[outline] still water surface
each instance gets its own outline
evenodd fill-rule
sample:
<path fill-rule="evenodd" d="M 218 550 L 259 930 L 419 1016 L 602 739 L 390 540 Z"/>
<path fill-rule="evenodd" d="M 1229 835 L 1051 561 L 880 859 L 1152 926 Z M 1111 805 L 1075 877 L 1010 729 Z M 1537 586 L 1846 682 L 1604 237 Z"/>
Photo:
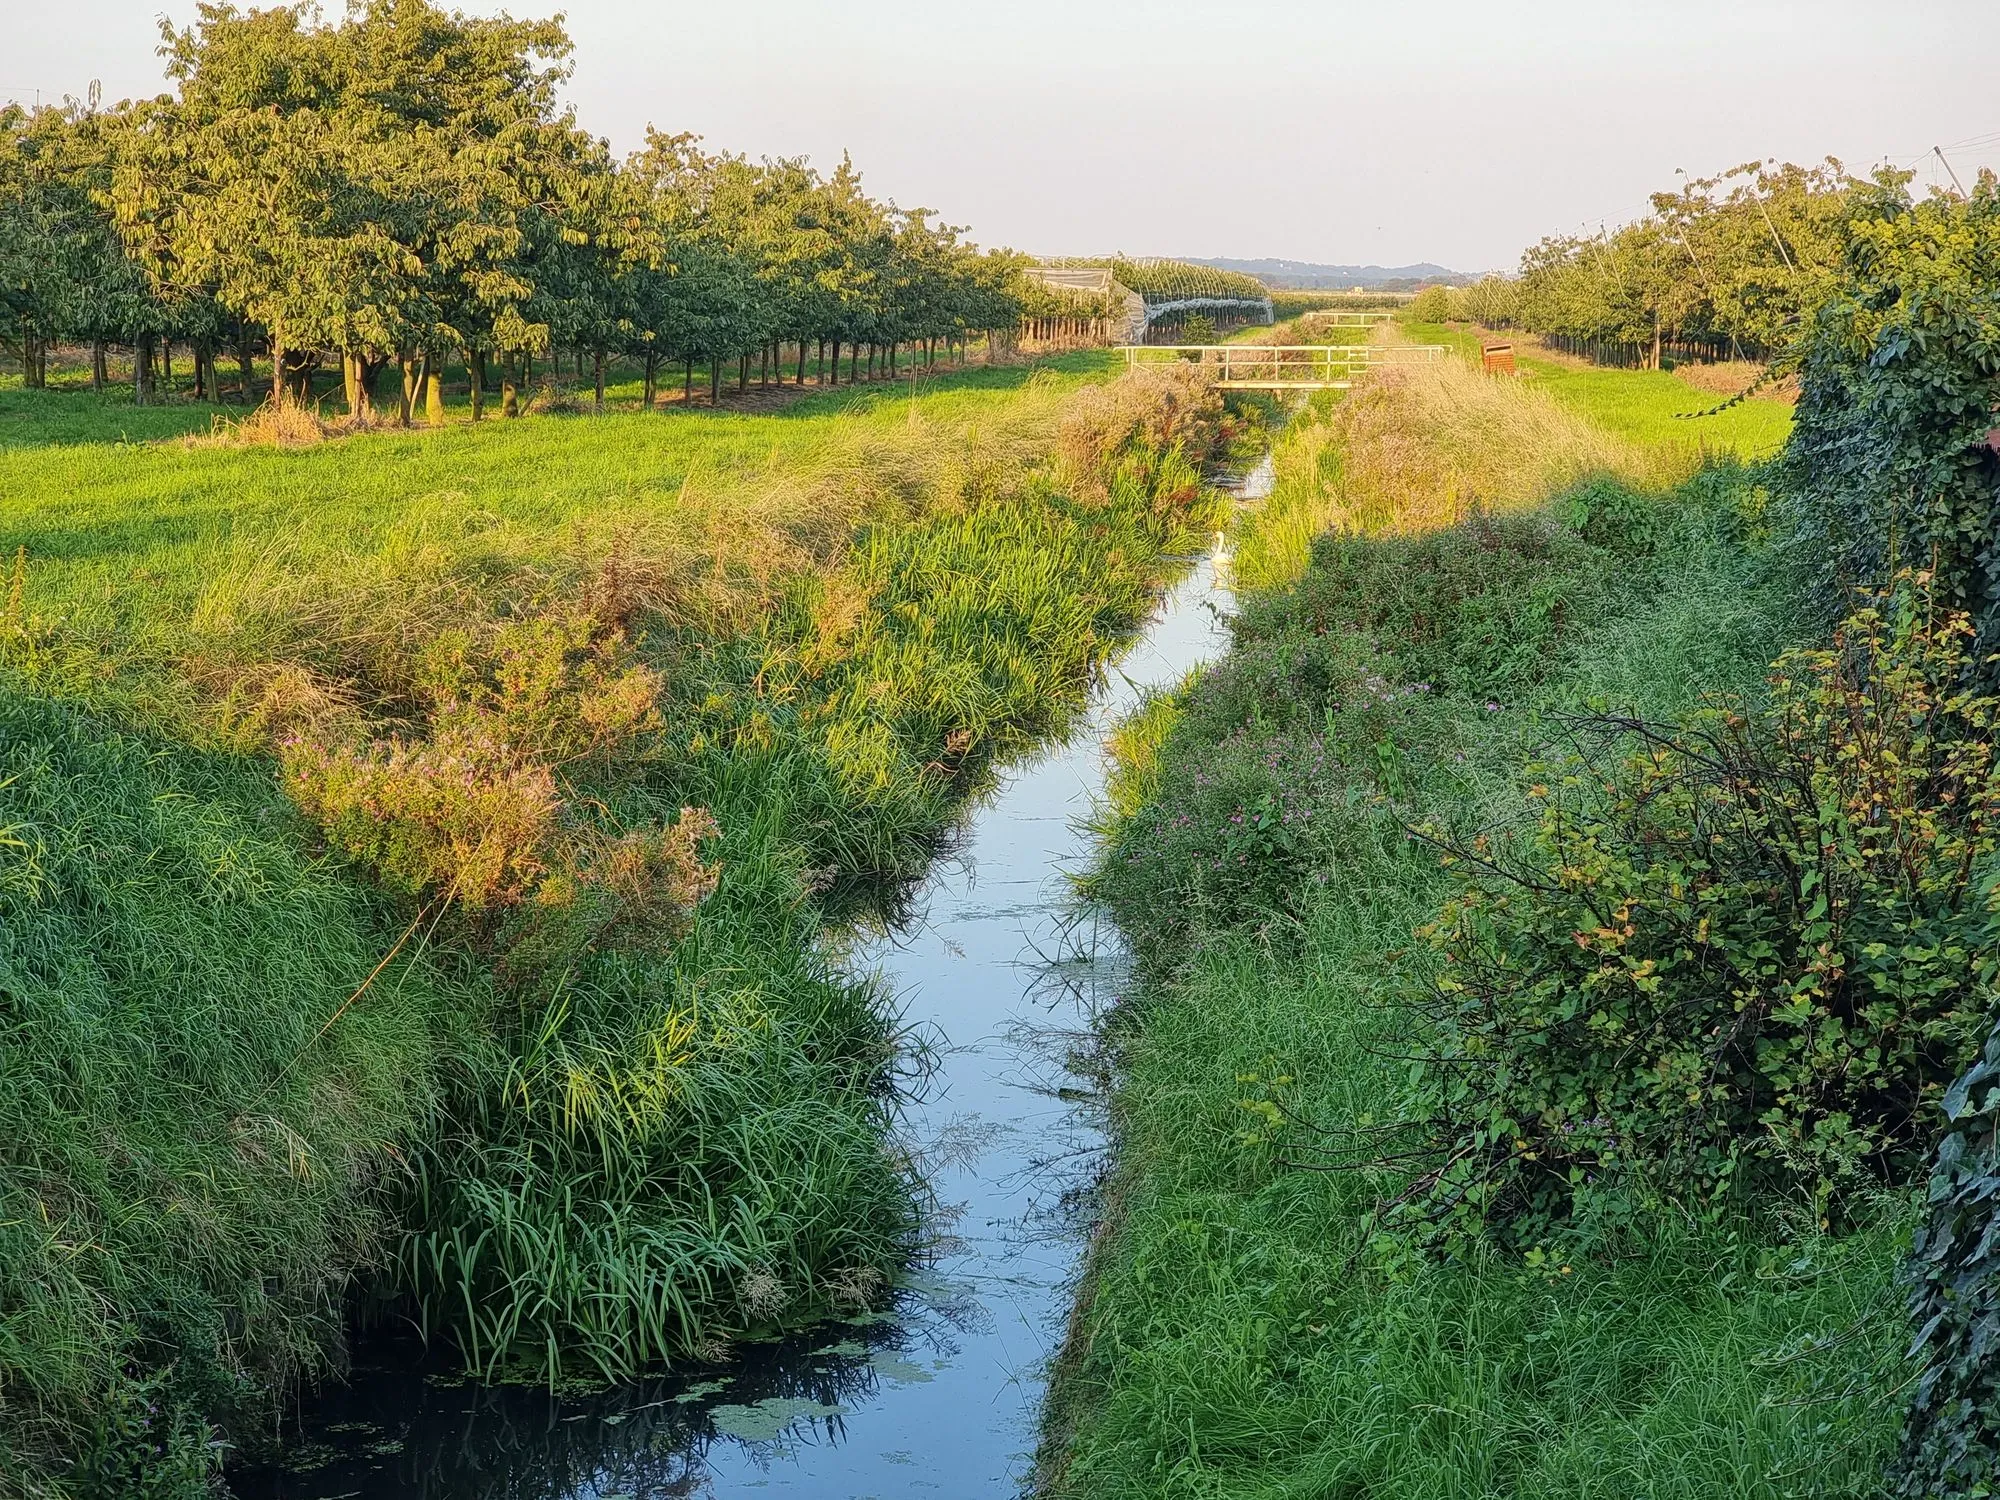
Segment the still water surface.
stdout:
<path fill-rule="evenodd" d="M 1066 877 L 1092 860 L 1085 820 L 1103 788 L 1105 738 L 1146 690 L 1167 686 L 1225 649 L 1226 562 L 1202 558 L 1164 599 L 1144 631 L 1105 673 L 1072 736 L 1006 769 L 968 815 L 961 840 L 920 887 L 896 932 L 855 942 L 847 961 L 882 973 L 913 1019 L 928 1022 L 943 1053 L 935 1078 L 906 1114 L 909 1139 L 932 1160 L 939 1199 L 955 1213 L 945 1250 L 886 1313 L 739 1350 L 727 1364 L 579 1396 L 453 1380 L 412 1344 L 378 1340 L 360 1350 L 349 1382 L 322 1390 L 307 1405 L 283 1466 L 231 1476 L 242 1500 L 642 1500 L 672 1496 L 788 1496 L 832 1500 L 1017 1496 L 1030 1464 L 1047 1363 L 1060 1340 L 1083 1244 L 1084 1215 L 1071 1199 L 1091 1189 L 1103 1147 L 1087 1081 L 1066 1074 L 1066 1039 L 1082 1037 L 1121 969 L 1114 931 L 1077 923 Z M 1269 488 L 1269 459 L 1242 486 L 1246 500 Z"/>

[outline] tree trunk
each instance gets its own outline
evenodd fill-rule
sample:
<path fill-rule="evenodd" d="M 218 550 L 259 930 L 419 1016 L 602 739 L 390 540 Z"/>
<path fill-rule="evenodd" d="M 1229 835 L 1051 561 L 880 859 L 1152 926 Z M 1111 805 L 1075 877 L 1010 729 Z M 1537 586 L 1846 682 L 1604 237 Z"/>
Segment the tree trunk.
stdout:
<path fill-rule="evenodd" d="M 658 354 L 649 348 L 644 357 L 642 410 L 650 412 L 655 407 L 656 397 Z"/>
<path fill-rule="evenodd" d="M 105 342 L 101 338 L 92 340 L 92 389 L 94 394 L 102 394 L 107 382 L 107 363 Z"/>
<path fill-rule="evenodd" d="M 739 356 L 738 385 L 739 393 L 747 392 L 749 368 L 748 351 L 742 351 Z"/>
<path fill-rule="evenodd" d="M 428 426 L 441 429 L 445 422 L 442 363 L 441 356 L 427 351 L 423 357 L 423 378 Z"/>
<path fill-rule="evenodd" d="M 476 423 L 484 419 L 486 375 L 485 355 L 483 350 L 468 351 L 467 360 L 471 400 L 471 420 Z"/>
<path fill-rule="evenodd" d="M 711 356 L 710 369 L 711 405 L 719 405 L 720 397 L 720 368 L 719 357 Z"/>
<path fill-rule="evenodd" d="M 829 383 L 837 386 L 839 382 L 839 374 L 841 343 L 840 339 L 836 338 L 831 341 L 831 379 Z"/>
<path fill-rule="evenodd" d="M 416 358 L 412 352 L 404 350 L 399 357 L 400 389 L 399 410 L 399 425 L 407 429 L 412 425 L 413 413 L 416 402 L 419 377 Z"/>
<path fill-rule="evenodd" d="M 247 328 L 239 321 L 237 346 L 240 380 L 239 396 L 241 404 L 247 408 L 251 403 L 254 374 L 251 341 Z"/>
<path fill-rule="evenodd" d="M 817 361 L 816 384 L 825 385 L 826 363 L 826 341 L 823 337 L 817 341 Z"/>
<path fill-rule="evenodd" d="M 684 362 L 684 405 L 691 404 L 692 400 L 692 358 L 687 358 Z"/>
<path fill-rule="evenodd" d="M 805 381 L 806 348 L 802 337 L 796 344 L 797 362 L 795 384 L 802 387 Z"/>
<path fill-rule="evenodd" d="M 364 399 L 361 392 L 360 356 L 344 348 L 341 353 L 341 362 L 344 400 L 349 418 L 359 423 L 364 417 Z"/>
<path fill-rule="evenodd" d="M 518 419 L 520 413 L 520 380 L 521 358 L 519 354 L 511 352 L 504 356 L 502 366 L 501 413 L 504 420 Z"/>
<path fill-rule="evenodd" d="M 594 350 L 593 364 L 594 384 L 594 408 L 596 413 L 602 415 L 605 406 L 606 358 L 603 349 Z"/>
<path fill-rule="evenodd" d="M 849 344 L 849 356 L 847 377 L 850 385 L 856 382 L 858 375 L 860 350 L 859 342 Z M 836 355 L 836 369 L 838 364 L 838 360 Z"/>
<path fill-rule="evenodd" d="M 270 344 L 272 363 L 272 404 L 280 408 L 289 404 L 289 392 L 286 385 L 285 350 L 282 334 L 274 330 L 270 337 Z"/>
<path fill-rule="evenodd" d="M 768 389 L 769 379 L 770 350 L 768 344 L 760 345 L 759 378 L 760 389 Z"/>

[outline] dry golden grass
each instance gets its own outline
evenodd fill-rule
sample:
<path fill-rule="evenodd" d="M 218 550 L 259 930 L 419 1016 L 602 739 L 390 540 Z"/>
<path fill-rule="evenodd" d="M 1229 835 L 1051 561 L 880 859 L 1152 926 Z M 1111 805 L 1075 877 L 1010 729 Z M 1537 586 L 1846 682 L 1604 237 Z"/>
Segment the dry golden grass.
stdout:
<path fill-rule="evenodd" d="M 1221 398 L 1210 386 L 1208 372 L 1196 364 L 1178 361 L 1135 368 L 1116 381 L 1078 391 L 1061 418 L 1056 445 L 1058 479 L 1078 496 L 1102 498 L 1107 491 L 1107 461 L 1130 448 L 1162 453 L 1191 442 L 1221 411 Z"/>
<path fill-rule="evenodd" d="M 1330 530 L 1387 534 L 1424 532 L 1455 525 L 1474 513 L 1524 509 L 1591 475 L 1608 474 L 1644 487 L 1663 487 L 1691 474 L 1700 461 L 1698 450 L 1650 447 L 1616 436 L 1531 382 L 1489 377 L 1462 359 L 1445 359 L 1433 364 L 1383 368 L 1331 409 L 1296 421 L 1278 445 L 1274 491 L 1243 537 L 1235 560 L 1239 583 L 1253 589 L 1284 584 L 1304 568 L 1313 537 Z"/>
<path fill-rule="evenodd" d="M 292 401 L 281 405 L 267 401 L 245 417 L 233 420 L 219 414 L 212 417 L 209 432 L 190 434 L 180 440 L 188 447 L 199 448 L 269 446 L 292 448 L 312 446 L 332 437 L 367 426 L 363 423 L 332 421 L 323 418 L 317 408 Z"/>
<path fill-rule="evenodd" d="M 1537 504 L 1555 491 L 1594 474 L 1607 473 L 1644 486 L 1669 484 L 1693 471 L 1693 455 L 1652 451 L 1620 439 L 1532 384 L 1488 377 L 1464 362 L 1444 359 L 1435 364 L 1385 369 L 1333 411 L 1329 426 L 1346 455 L 1329 520 L 1344 529 L 1384 532 L 1421 532 L 1456 524 L 1477 510 L 1513 510 Z"/>

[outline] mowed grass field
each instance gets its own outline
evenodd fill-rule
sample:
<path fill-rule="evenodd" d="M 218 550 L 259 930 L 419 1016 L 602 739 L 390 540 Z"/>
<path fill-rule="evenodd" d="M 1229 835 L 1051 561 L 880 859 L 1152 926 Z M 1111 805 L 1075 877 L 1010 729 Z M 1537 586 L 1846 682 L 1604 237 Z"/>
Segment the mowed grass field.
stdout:
<path fill-rule="evenodd" d="M 233 655 L 269 644 L 242 637 L 299 612 L 315 579 L 331 592 L 389 588 L 398 577 L 419 591 L 450 575 L 473 587 L 506 571 L 599 555 L 642 534 L 681 560 L 680 599 L 691 625 L 763 599 L 781 571 L 826 562 L 863 519 L 905 519 L 923 505 L 962 503 L 1017 477 L 1049 451 L 1061 401 L 1112 368 L 1107 356 L 1074 355 L 1036 369 L 977 369 L 923 384 L 913 400 L 908 385 L 817 393 L 770 415 L 686 410 L 451 424 L 437 431 L 382 430 L 299 448 L 119 440 L 129 426 L 207 430 L 208 414 L 179 407 L 135 408 L 113 396 L 19 391 L 0 395 L 0 420 L 18 425 L 0 455 L 0 551 L 27 550 L 25 608 L 62 616 L 68 641 L 90 643 L 106 670 L 144 669 L 227 639 Z"/>
<path fill-rule="evenodd" d="M 1626 370 L 1540 356 L 1530 349 L 1517 347 L 1517 366 L 1523 378 L 1583 414 L 1610 433 L 1644 445 L 1757 460 L 1774 455 L 1792 430 L 1789 402 L 1759 396 L 1719 411 L 1727 397 L 1695 389 L 1669 371 Z M 1509 337 L 1435 324 L 1397 324 L 1398 341 L 1445 344 L 1467 360 L 1478 361 L 1481 342 Z"/>

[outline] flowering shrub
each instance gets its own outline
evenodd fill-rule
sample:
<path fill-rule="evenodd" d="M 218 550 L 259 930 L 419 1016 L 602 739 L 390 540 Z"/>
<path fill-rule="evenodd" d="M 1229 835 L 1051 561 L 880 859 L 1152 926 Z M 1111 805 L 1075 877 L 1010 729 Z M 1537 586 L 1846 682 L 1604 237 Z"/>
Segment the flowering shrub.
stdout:
<path fill-rule="evenodd" d="M 441 892 L 472 911 L 518 901 L 543 872 L 560 805 L 553 775 L 546 766 L 524 762 L 491 738 L 454 735 L 429 743 L 379 742 L 363 748 L 330 748 L 302 738 L 284 747 L 285 782 L 295 802 L 320 825 L 332 846 L 371 868 L 390 887 L 412 894 Z"/>
<path fill-rule="evenodd" d="M 330 745 L 307 733 L 294 736 L 283 746 L 286 783 L 298 805 L 323 828 L 330 844 L 369 867 L 392 888 L 414 894 L 441 893 L 468 911 L 515 905 L 533 891 L 543 907 L 566 907 L 587 884 L 600 886 L 616 909 L 602 923 L 624 926 L 660 905 L 691 911 L 701 896 L 681 899 L 698 879 L 686 872 L 703 825 L 684 816 L 675 829 L 586 848 L 561 829 L 562 800 L 554 768 L 565 762 L 618 751 L 658 724 L 659 675 L 635 661 L 627 633 L 582 610 L 560 609 L 495 625 L 481 634 L 449 630 L 432 639 L 418 661 L 415 681 L 431 706 L 429 739 L 392 738 L 357 746 Z M 658 879 L 659 889 L 639 894 L 636 885 Z"/>
<path fill-rule="evenodd" d="M 445 632 L 430 644 L 419 665 L 418 680 L 431 697 L 434 726 L 439 734 L 466 733 L 494 738 L 518 753 L 560 762 L 616 750 L 659 722 L 657 699 L 662 685 L 656 671 L 632 661 L 632 644 L 623 630 L 608 628 L 587 611 L 562 610 L 497 625 L 481 638 L 465 632 Z"/>
<path fill-rule="evenodd" d="M 1431 1124 L 1440 1161 L 1411 1202 L 1446 1224 L 1497 1223 L 1527 1242 L 1588 1220 L 1603 1229 L 1662 1198 L 1706 1203 L 1748 1182 L 1810 1190 L 1823 1216 L 1856 1183 L 1904 1176 L 1928 1146 L 1928 1111 L 1984 1034 L 1985 982 L 1994 970 L 1987 895 L 1969 878 L 1996 850 L 1994 729 L 2000 701 L 1967 689 L 1969 624 L 1932 606 L 1925 578 L 1906 578 L 1898 591 L 1846 619 L 1830 648 L 1790 653 L 1774 667 L 1772 705 L 1756 714 L 1718 706 L 1670 727 L 1599 717 L 1575 722 L 1575 756 L 1530 772 L 1542 814 L 1521 846 L 1441 841 L 1465 885 L 1429 932 L 1441 965 L 1428 1015 L 1434 1054 Z"/>

